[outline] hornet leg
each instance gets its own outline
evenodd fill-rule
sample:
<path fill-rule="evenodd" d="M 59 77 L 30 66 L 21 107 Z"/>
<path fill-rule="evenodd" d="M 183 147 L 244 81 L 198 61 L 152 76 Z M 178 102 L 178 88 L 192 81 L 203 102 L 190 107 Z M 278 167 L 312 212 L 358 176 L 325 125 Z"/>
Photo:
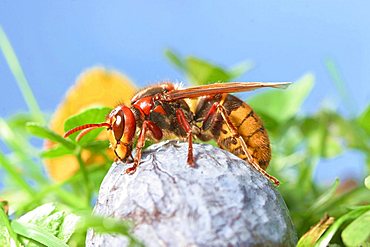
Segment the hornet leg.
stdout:
<path fill-rule="evenodd" d="M 147 122 L 148 121 L 144 121 L 142 125 L 142 126 L 137 143 L 136 148 L 136 152 L 133 166 L 125 170 L 127 174 L 134 174 L 139 164 L 141 159 L 142 149 L 144 147 L 145 143 L 146 133 L 148 129 Z"/>
<path fill-rule="evenodd" d="M 181 128 L 187 133 L 188 145 L 188 156 L 187 161 L 190 166 L 193 167 L 195 166 L 193 154 L 192 137 L 192 131 L 191 127 L 189 123 L 186 119 L 184 112 L 180 109 L 177 109 L 176 111 L 176 115 L 178 123 L 179 123 Z"/>

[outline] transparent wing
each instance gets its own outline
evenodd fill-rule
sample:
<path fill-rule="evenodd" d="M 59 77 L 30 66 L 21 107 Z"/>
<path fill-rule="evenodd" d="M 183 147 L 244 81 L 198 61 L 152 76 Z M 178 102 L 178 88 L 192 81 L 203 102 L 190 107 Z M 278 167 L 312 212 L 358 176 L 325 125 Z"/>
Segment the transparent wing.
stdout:
<path fill-rule="evenodd" d="M 165 101 L 170 101 L 178 99 L 189 98 L 195 98 L 207 95 L 215 95 L 213 94 L 227 93 L 242 92 L 251 91 L 260 88 L 268 87 L 279 88 L 285 88 L 289 86 L 290 82 L 274 82 L 276 83 L 268 82 L 230 82 L 226 83 L 217 83 L 206 85 L 198 86 L 182 89 L 177 89 L 166 93 L 164 97 Z"/>

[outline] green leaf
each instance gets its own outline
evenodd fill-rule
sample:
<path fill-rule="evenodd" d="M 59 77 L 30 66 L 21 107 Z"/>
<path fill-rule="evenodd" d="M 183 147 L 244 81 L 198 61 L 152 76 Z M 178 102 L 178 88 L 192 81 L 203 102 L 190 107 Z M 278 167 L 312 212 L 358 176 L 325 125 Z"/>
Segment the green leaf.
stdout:
<path fill-rule="evenodd" d="M 86 124 L 97 123 L 101 123 L 106 121 L 106 117 L 111 110 L 111 108 L 105 107 L 97 107 L 93 108 L 87 109 L 78 114 L 75 115 L 67 119 L 64 124 L 64 128 L 66 132 L 76 127 Z M 104 128 L 96 128 L 84 135 L 82 139 L 78 141 L 79 147 L 77 150 L 77 158 L 80 170 L 81 174 L 82 172 L 84 182 L 86 199 L 89 204 L 91 202 L 92 194 L 92 186 L 90 178 L 81 155 L 81 148 L 92 142 L 94 142 L 97 137 Z M 79 133 L 74 133 L 68 137 L 74 141 Z"/>
<path fill-rule="evenodd" d="M 40 155 L 41 155 L 42 158 L 54 158 L 59 157 L 70 154 L 73 154 L 73 150 L 69 149 L 62 145 L 58 145 L 54 147 L 46 150 L 42 151 Z"/>
<path fill-rule="evenodd" d="M 78 223 L 81 219 L 80 217 L 73 214 L 69 214 L 64 217 L 62 224 L 59 225 L 58 232 L 56 236 L 64 242 L 65 242 L 66 244 L 73 234 Z"/>
<path fill-rule="evenodd" d="M 309 247 L 313 246 L 330 225 L 334 222 L 334 218 L 326 216 L 322 219 L 321 219 L 319 223 L 310 228 L 310 230 L 303 235 L 299 240 L 297 244 L 297 247 Z"/>
<path fill-rule="evenodd" d="M 325 63 L 329 73 L 336 88 L 341 98 L 345 105 L 351 113 L 353 113 L 355 108 L 354 104 L 354 100 L 349 93 L 348 87 L 346 83 L 341 75 L 337 65 L 336 65 L 335 61 L 329 58 L 330 59 L 326 59 Z"/>
<path fill-rule="evenodd" d="M 234 79 L 239 77 L 241 76 L 252 69 L 254 66 L 253 62 L 249 61 L 244 61 L 235 65 L 231 68 L 230 68 L 228 72 L 230 77 L 230 79 Z"/>
<path fill-rule="evenodd" d="M 191 56 L 185 59 L 186 63 L 187 75 L 190 81 L 191 82 L 197 85 L 203 85 L 212 83 L 217 82 L 226 82 L 231 80 L 231 75 L 225 70 L 222 67 L 214 65 L 204 60 Z"/>
<path fill-rule="evenodd" d="M 71 150 L 75 149 L 76 145 L 72 142 L 67 139 L 64 138 L 53 131 L 37 123 L 34 123 L 30 122 L 32 123 L 27 123 L 27 127 L 28 131 L 34 135 L 44 139 L 47 139 L 61 144 L 67 148 Z"/>
<path fill-rule="evenodd" d="M 109 141 L 107 140 L 95 140 L 97 141 L 92 141 L 83 145 L 83 148 L 90 150 L 94 152 L 97 152 L 102 150 L 106 150 L 109 146 Z"/>
<path fill-rule="evenodd" d="M 365 179 L 364 183 L 367 189 L 368 188 L 370 191 L 370 176 L 367 176 Z"/>
<path fill-rule="evenodd" d="M 131 245 L 136 246 L 143 246 L 135 237 L 130 234 L 130 231 L 132 227 L 131 223 L 127 221 L 122 221 L 111 218 L 101 217 L 102 216 L 86 215 L 81 216 L 81 220 L 77 226 L 77 231 L 84 231 L 90 228 L 93 228 L 95 232 L 102 233 L 109 233 L 125 235 L 130 241 Z"/>
<path fill-rule="evenodd" d="M 20 244 L 19 242 L 16 234 L 11 227 L 9 220 L 6 213 L 5 212 L 2 204 L 0 204 L 0 246 L 12 246 L 11 244 L 12 240 L 15 242 L 16 246 L 20 246 Z"/>
<path fill-rule="evenodd" d="M 336 190 L 337 190 L 339 183 L 339 179 L 336 179 L 332 186 L 325 192 L 319 197 L 316 200 L 308 210 L 310 212 L 314 213 L 320 210 L 321 212 L 323 207 L 324 209 L 325 207 L 332 198 L 334 198 Z"/>
<path fill-rule="evenodd" d="M 7 173 L 7 174 L 12 180 L 14 182 L 21 188 L 25 191 L 31 196 L 34 195 L 35 192 L 31 185 L 27 183 L 18 168 L 11 163 L 5 154 L 3 154 L 0 150 L 0 167 L 2 167 Z"/>
<path fill-rule="evenodd" d="M 17 131 L 22 130 L 26 131 L 26 126 L 28 122 L 30 122 L 34 121 L 34 119 L 30 114 L 24 113 L 20 113 L 10 117 L 7 121 L 8 125 L 13 129 L 17 129 Z"/>
<path fill-rule="evenodd" d="M 19 126 L 9 124 L 4 120 L 0 118 L 0 138 L 3 143 L 12 151 L 11 157 L 16 157 L 17 161 L 16 162 L 12 161 L 10 162 L 13 170 L 19 175 L 20 171 L 35 181 L 39 183 L 43 183 L 47 180 L 41 168 L 40 170 L 41 165 L 37 162 L 39 150 L 35 147 L 29 142 L 29 133 L 26 129 L 26 125 L 23 121 L 23 124 Z M 24 180 L 25 176 L 20 179 Z M 25 167 L 24 164 L 28 164 Z M 27 131 L 27 133 L 24 132 Z"/>
<path fill-rule="evenodd" d="M 166 49 L 165 51 L 165 55 L 173 65 L 174 65 L 179 69 L 183 71 L 185 70 L 185 65 L 184 63 L 178 55 L 174 52 L 169 49 Z"/>
<path fill-rule="evenodd" d="M 10 247 L 11 245 L 11 238 L 7 228 L 0 223 L 0 246 L 6 247 Z"/>
<path fill-rule="evenodd" d="M 26 223 L 21 223 L 17 221 L 13 221 L 11 225 L 15 232 L 20 235 L 26 238 L 31 239 L 43 245 L 50 247 L 67 247 L 69 246 L 50 233 L 32 224 Z M 27 240 L 26 243 L 30 243 Z"/>
<path fill-rule="evenodd" d="M 353 220 L 359 217 L 370 209 L 370 206 L 363 206 L 349 212 L 343 215 L 334 222 L 330 227 L 319 240 L 316 246 L 321 247 L 327 247 L 330 242 L 330 241 L 335 234 L 342 225 L 346 222 L 350 220 Z"/>
<path fill-rule="evenodd" d="M 308 145 L 308 150 L 310 151 L 310 155 L 321 156 L 321 157 L 330 158 L 334 157 L 340 154 L 343 150 L 343 142 L 342 138 L 336 129 L 340 128 L 335 120 L 336 114 L 325 110 L 320 112 L 314 116 L 305 118 L 301 126 L 301 130 L 304 135 L 306 141 Z"/>
<path fill-rule="evenodd" d="M 69 239 L 74 231 L 77 224 L 80 218 L 73 214 L 68 214 L 62 211 L 57 211 L 56 207 L 53 203 L 49 203 L 38 207 L 22 216 L 17 220 L 12 222 L 12 226 L 15 232 L 24 237 L 23 242 L 27 244 L 31 238 L 35 242 L 48 246 L 69 246 L 66 244 Z"/>
<path fill-rule="evenodd" d="M 81 125 L 91 123 L 99 123 L 104 122 L 106 121 L 106 117 L 109 113 L 111 110 L 111 108 L 105 107 L 98 107 L 94 108 L 90 108 L 85 110 L 80 113 L 73 116 L 72 116 L 65 121 L 64 126 L 64 130 L 67 131 Z M 103 129 L 104 128 L 98 128 L 91 131 L 82 138 L 79 142 L 80 145 L 84 145 L 94 140 L 99 134 Z M 79 133 L 75 133 L 69 136 L 73 141 Z"/>
<path fill-rule="evenodd" d="M 317 122 L 315 120 L 315 124 L 312 126 L 313 128 L 312 132 L 306 132 L 306 136 L 305 137 L 308 144 L 307 149 L 308 149 L 310 154 L 313 155 L 317 156 L 321 156 L 322 152 L 324 148 L 325 134 L 326 131 L 321 125 L 317 126 Z M 316 129 L 315 127 L 316 125 Z"/>
<path fill-rule="evenodd" d="M 359 125 L 369 134 L 370 134 L 370 105 L 368 105 L 364 112 L 359 116 L 358 121 Z"/>
<path fill-rule="evenodd" d="M 36 150 L 32 147 L 25 136 L 20 133 L 21 131 L 18 129 L 9 125 L 4 119 L 0 118 L 0 137 L 3 142 L 14 152 L 21 156 L 24 156 L 24 158 L 32 157 L 34 155 Z M 24 129 L 26 128 L 25 126 Z"/>
<path fill-rule="evenodd" d="M 184 59 L 170 50 L 166 50 L 165 54 L 172 64 L 174 64 L 181 72 L 185 73 L 188 79 L 192 84 L 197 85 L 204 85 L 217 82 L 227 82 L 232 80 L 240 76 L 253 67 L 253 63 L 246 61 L 242 62 L 236 65 L 230 69 L 225 69 L 222 67 L 211 63 L 203 59 L 198 58 L 193 56 L 189 56 Z"/>
<path fill-rule="evenodd" d="M 344 229 L 341 235 L 342 239 L 346 246 L 365 246 L 365 245 L 370 243 L 370 211 L 368 211 L 356 219 Z"/>
<path fill-rule="evenodd" d="M 324 152 L 322 153 L 323 157 L 328 158 L 332 158 L 337 156 L 341 153 L 343 149 L 341 144 L 341 140 L 330 135 L 328 135 L 325 141 L 324 146 Z"/>
<path fill-rule="evenodd" d="M 307 74 L 291 85 L 288 89 L 284 90 L 270 90 L 266 92 L 257 94 L 251 98 L 248 102 L 252 107 L 256 111 L 267 115 L 276 121 L 280 123 L 285 122 L 295 116 L 299 111 L 304 101 L 307 97 L 311 91 L 314 83 L 314 76 L 311 74 Z"/>

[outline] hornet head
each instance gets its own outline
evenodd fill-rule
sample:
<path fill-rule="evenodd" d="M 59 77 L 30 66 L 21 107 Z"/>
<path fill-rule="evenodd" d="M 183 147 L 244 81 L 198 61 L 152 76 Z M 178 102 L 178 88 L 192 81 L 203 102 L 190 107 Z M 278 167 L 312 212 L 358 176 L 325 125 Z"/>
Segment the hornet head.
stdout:
<path fill-rule="evenodd" d="M 78 131 L 82 130 L 76 138 L 77 142 L 85 135 L 93 129 L 103 127 L 107 127 L 110 144 L 116 155 L 120 160 L 124 161 L 131 155 L 133 139 L 136 131 L 136 120 L 134 115 L 130 108 L 124 105 L 120 105 L 113 109 L 109 114 L 106 122 L 100 123 L 85 124 L 74 128 L 66 132 L 64 135 L 65 138 L 74 133 Z"/>

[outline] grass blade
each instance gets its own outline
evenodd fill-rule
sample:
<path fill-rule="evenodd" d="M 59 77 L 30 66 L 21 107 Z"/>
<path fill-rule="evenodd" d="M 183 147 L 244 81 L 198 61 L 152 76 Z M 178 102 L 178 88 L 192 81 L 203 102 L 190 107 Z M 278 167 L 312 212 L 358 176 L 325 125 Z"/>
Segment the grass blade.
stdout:
<path fill-rule="evenodd" d="M 330 225 L 334 222 L 334 218 L 326 215 L 325 217 L 320 220 L 320 222 L 315 225 L 307 232 L 301 237 L 297 244 L 297 247 L 306 247 L 313 246 L 320 237 Z"/>
<path fill-rule="evenodd" d="M 173 51 L 169 49 L 166 49 L 164 53 L 165 53 L 165 55 L 170 62 L 172 64 L 182 71 L 186 70 L 186 66 L 181 58 Z"/>
<path fill-rule="evenodd" d="M 20 174 L 18 170 L 15 166 L 11 164 L 4 154 L 1 151 L 0 154 L 0 164 L 8 174 L 10 176 L 11 176 L 14 181 L 15 182 L 22 188 L 32 196 L 34 195 L 34 191 L 32 188 L 24 179 Z"/>
<path fill-rule="evenodd" d="M 28 123 L 27 126 L 28 131 L 36 136 L 53 141 L 61 144 L 67 148 L 71 150 L 74 150 L 76 146 L 73 142 L 68 139 L 66 139 L 54 132 L 47 128 L 36 123 Z"/>
<path fill-rule="evenodd" d="M 20 246 L 20 244 L 18 240 L 17 235 L 13 230 L 10 225 L 10 223 L 6 214 L 1 204 L 0 206 L 0 225 L 2 225 L 3 224 L 6 228 L 7 229 L 10 236 L 15 242 L 16 244 L 16 246 Z"/>
<path fill-rule="evenodd" d="M 132 225 L 130 222 L 117 220 L 117 219 L 91 215 L 87 214 L 81 216 L 81 220 L 77 226 L 77 231 L 84 231 L 90 228 L 93 228 L 95 232 L 101 233 L 116 234 L 121 234 L 127 237 L 130 241 L 130 246 L 143 246 L 130 232 Z"/>
<path fill-rule="evenodd" d="M 338 230 L 342 224 L 349 220 L 352 220 L 357 218 L 363 214 L 370 209 L 370 207 L 369 206 L 365 206 L 352 211 L 351 211 L 337 219 L 323 235 L 320 239 L 315 246 L 322 247 L 329 246 L 327 245 L 331 242 L 330 241 L 334 235 Z"/>
<path fill-rule="evenodd" d="M 77 155 L 77 158 L 80 170 L 79 170 L 82 175 L 83 178 L 86 191 L 86 194 L 87 204 L 91 204 L 92 194 L 93 193 L 90 181 L 89 174 L 82 159 L 81 151 L 79 151 Z"/>
<path fill-rule="evenodd" d="M 45 159 L 46 158 L 52 158 L 59 157 L 71 154 L 73 154 L 73 150 L 69 149 L 62 145 L 58 145 L 58 146 L 53 147 L 49 149 L 43 150 L 40 154 L 41 157 Z"/>
<path fill-rule="evenodd" d="M 22 129 L 8 125 L 10 124 L 0 117 L 0 138 L 9 149 L 13 151 L 13 156 L 16 157 L 16 161 L 13 160 L 13 163 L 16 163 L 18 167 L 23 167 L 24 171 L 27 175 L 35 181 L 42 184 L 49 182 L 42 172 L 41 165 L 37 162 L 38 158 L 38 149 L 34 148 L 31 144 L 26 136 L 22 134 L 23 128 L 24 128 L 22 125 Z"/>
<path fill-rule="evenodd" d="M 350 96 L 348 89 L 345 82 L 340 74 L 337 66 L 333 60 L 331 59 L 327 59 L 325 63 L 331 77 L 337 89 L 347 108 L 352 115 L 354 115 L 355 111 L 355 107 L 353 97 Z"/>
<path fill-rule="evenodd" d="M 68 247 L 68 245 L 61 241 L 61 240 L 50 233 L 41 229 L 38 227 L 32 224 L 26 223 L 21 223 L 17 221 L 13 221 L 11 224 L 12 227 L 16 233 L 27 238 L 29 238 L 37 242 L 49 247 Z"/>
<path fill-rule="evenodd" d="M 339 185 L 339 179 L 336 179 L 332 186 L 325 192 L 319 197 L 317 199 L 307 211 L 313 214 L 319 211 L 323 211 L 328 203 L 335 195 L 335 193 Z"/>
<path fill-rule="evenodd" d="M 35 120 L 43 124 L 45 121 L 42 113 L 34 96 L 25 76 L 19 62 L 11 45 L 6 35 L 1 26 L 0 27 L 0 47 L 9 66 L 11 71 L 15 78 L 18 86 L 29 109 L 31 113 Z"/>

